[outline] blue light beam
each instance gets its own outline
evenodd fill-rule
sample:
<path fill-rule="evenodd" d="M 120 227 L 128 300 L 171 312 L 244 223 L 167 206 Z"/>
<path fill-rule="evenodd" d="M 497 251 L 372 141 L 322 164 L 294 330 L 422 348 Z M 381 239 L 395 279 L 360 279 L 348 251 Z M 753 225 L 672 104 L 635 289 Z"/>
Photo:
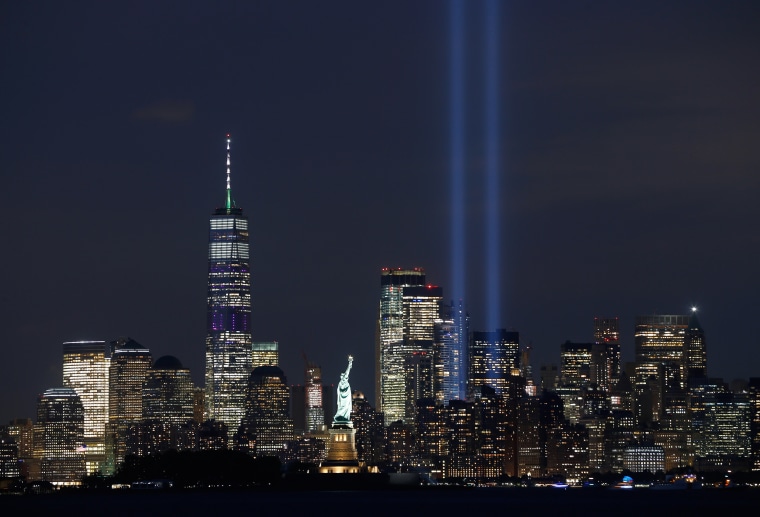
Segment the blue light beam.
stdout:
<path fill-rule="evenodd" d="M 461 301 L 465 296 L 465 176 L 464 157 L 465 153 L 464 100 L 465 91 L 464 76 L 464 0 L 451 0 L 449 5 L 450 27 L 449 45 L 450 51 L 449 83 L 450 87 L 450 135 L 450 200 L 451 204 L 450 221 L 450 246 L 452 299 Z"/>
<path fill-rule="evenodd" d="M 504 325 L 500 323 L 501 313 L 501 282 L 500 267 L 501 263 L 500 242 L 500 180 L 499 176 L 500 164 L 500 152 L 499 148 L 500 134 L 499 116 L 500 112 L 499 91 L 499 0 L 488 0 L 485 7 L 485 64 L 484 104 L 485 124 L 485 152 L 486 198 L 485 202 L 486 230 L 486 311 L 488 328 L 494 330 Z"/>

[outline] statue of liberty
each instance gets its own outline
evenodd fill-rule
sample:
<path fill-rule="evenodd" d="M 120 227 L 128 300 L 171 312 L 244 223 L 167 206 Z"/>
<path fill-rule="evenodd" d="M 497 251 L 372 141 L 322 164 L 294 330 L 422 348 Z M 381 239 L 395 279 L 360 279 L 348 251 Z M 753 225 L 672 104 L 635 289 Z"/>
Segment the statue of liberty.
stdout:
<path fill-rule="evenodd" d="M 333 420 L 333 425 L 345 425 L 352 426 L 350 416 L 352 405 L 352 396 L 350 386 L 348 381 L 349 377 L 349 373 L 352 365 L 353 358 L 350 354 L 348 357 L 348 366 L 345 372 L 341 373 L 340 377 L 340 381 L 337 388 L 337 410 Z"/>

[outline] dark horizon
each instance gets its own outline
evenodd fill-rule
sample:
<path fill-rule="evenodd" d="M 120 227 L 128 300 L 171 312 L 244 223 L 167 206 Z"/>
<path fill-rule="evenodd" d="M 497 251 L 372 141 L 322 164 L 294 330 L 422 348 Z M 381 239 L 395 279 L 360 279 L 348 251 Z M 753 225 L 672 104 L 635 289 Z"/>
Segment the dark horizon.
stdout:
<path fill-rule="evenodd" d="M 2 65 L 6 78 L 1 133 L 2 202 L 10 219 L 4 230 L 2 322 L 6 332 L 6 359 L 0 366 L 0 422 L 35 415 L 36 395 L 62 383 L 62 342 L 131 337 L 158 357 L 172 354 L 191 370 L 196 385 L 203 385 L 209 216 L 225 202 L 225 136 L 232 134 L 232 195 L 250 221 L 253 340 L 280 342 L 281 365 L 290 384 L 303 384 L 303 353 L 322 367 L 324 383 L 335 384 L 349 354 L 356 358 L 350 384 L 374 402 L 374 344 L 381 267 L 424 267 L 428 282 L 442 287 L 444 299 L 451 298 L 449 158 L 450 30 L 447 4 L 428 1 L 359 5 L 343 2 L 263 2 L 245 4 L 189 2 L 178 9 L 167 3 L 142 2 L 65 5 L 53 2 L 12 3 L 0 7 Z M 500 230 L 500 327 L 519 331 L 521 347 L 532 344 L 534 372 L 544 363 L 558 363 L 561 343 L 593 341 L 593 317 L 619 317 L 624 362 L 633 360 L 634 317 L 649 314 L 687 314 L 695 304 L 707 338 L 708 376 L 730 379 L 760 376 L 760 339 L 750 326 L 760 308 L 757 291 L 760 150 L 754 145 L 760 132 L 758 3 L 750 2 L 695 4 L 691 2 L 579 3 L 502 3 L 499 16 Z M 464 12 L 466 302 L 475 331 L 489 331 L 485 217 L 487 150 L 484 107 L 484 3 L 466 2 Z"/>

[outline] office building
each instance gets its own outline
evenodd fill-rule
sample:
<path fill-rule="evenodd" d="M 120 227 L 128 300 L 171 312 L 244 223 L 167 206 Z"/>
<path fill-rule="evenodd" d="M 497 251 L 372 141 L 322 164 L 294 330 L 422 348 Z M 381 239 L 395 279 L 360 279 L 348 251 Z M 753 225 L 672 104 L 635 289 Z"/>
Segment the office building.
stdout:
<path fill-rule="evenodd" d="M 54 388 L 45 391 L 38 399 L 37 412 L 37 424 L 39 431 L 36 435 L 41 442 L 34 445 L 40 451 L 42 479 L 58 486 L 71 486 L 80 485 L 82 477 L 86 474 L 84 447 L 84 428 L 85 424 L 84 407 L 76 391 L 70 388 Z"/>
<path fill-rule="evenodd" d="M 277 341 L 271 341 L 267 342 L 252 342 L 251 368 L 254 369 L 260 366 L 279 366 L 279 346 Z"/>
<path fill-rule="evenodd" d="M 21 476 L 19 456 L 19 448 L 16 442 L 7 432 L 0 428 L 0 479 L 5 478 L 17 478 Z"/>
<path fill-rule="evenodd" d="M 227 134 L 227 171 L 226 200 L 224 206 L 216 210 L 210 219 L 208 266 L 207 329 L 205 361 L 205 408 L 206 418 L 221 421 L 234 433 L 245 413 L 245 401 L 252 360 L 251 311 L 251 279 L 248 219 L 236 205 L 232 197 L 230 182 L 230 138 Z"/>
<path fill-rule="evenodd" d="M 114 343 L 114 349 L 109 368 L 109 417 L 106 433 L 106 463 L 105 474 L 112 474 L 118 466 L 124 459 L 126 452 L 126 439 L 129 426 L 140 422 L 143 417 L 143 386 L 148 371 L 152 364 L 152 357 L 149 350 L 133 340 L 128 338 L 123 338 Z"/>
<path fill-rule="evenodd" d="M 684 338 L 684 367 L 687 385 L 691 379 L 699 378 L 707 376 L 707 358 L 705 334 L 697 318 L 697 310 L 693 307 L 691 317 Z"/>
<path fill-rule="evenodd" d="M 560 347 L 560 381 L 563 386 L 570 386 L 580 388 L 591 384 L 593 360 L 593 343 L 573 343 L 567 341 Z"/>
<path fill-rule="evenodd" d="M 445 405 L 451 400 L 458 400 L 466 398 L 466 361 L 468 322 L 461 304 L 457 307 L 452 303 L 441 308 L 441 317 L 434 322 L 433 358 L 434 366 L 434 394 L 437 405 Z"/>
<path fill-rule="evenodd" d="M 76 391 L 84 408 L 84 442 L 86 469 L 88 474 L 93 474 L 101 469 L 105 460 L 105 431 L 108 420 L 109 402 L 109 371 L 111 355 L 111 345 L 103 341 L 63 342 L 63 386 Z"/>
<path fill-rule="evenodd" d="M 321 367 L 311 362 L 306 361 L 304 393 L 305 392 L 304 402 L 305 416 L 305 431 L 308 433 L 315 433 L 325 430 L 325 410 L 323 404 L 323 392 Z"/>
<path fill-rule="evenodd" d="M 619 325 L 619 318 L 615 317 L 611 318 L 607 317 L 594 317 L 594 331 L 595 353 L 598 357 L 595 360 L 596 367 L 592 374 L 594 378 L 593 382 L 597 382 L 598 386 L 608 392 L 617 381 L 621 374 L 621 349 Z"/>
<path fill-rule="evenodd" d="M 405 331 L 416 334 L 417 326 L 405 324 L 404 299 L 404 288 L 425 285 L 425 274 L 423 269 L 384 268 L 381 272 L 380 299 L 375 352 L 376 368 L 376 406 L 384 415 L 386 425 L 405 418 L 406 403 L 406 395 L 404 373 L 404 357 L 407 350 L 405 343 Z M 407 306 L 408 314 L 416 311 Z M 432 324 L 430 331 L 432 335 Z"/>
<path fill-rule="evenodd" d="M 415 422 L 417 411 L 417 402 L 421 399 L 430 399 L 434 398 L 433 382 L 433 356 L 432 351 L 414 351 L 405 355 L 404 361 L 406 401 L 406 408 L 404 421 L 411 424 Z"/>
<path fill-rule="evenodd" d="M 670 363 L 678 366 L 676 370 L 672 370 L 673 374 L 677 373 L 682 387 L 686 387 L 686 381 L 684 357 L 684 347 L 686 332 L 689 327 L 690 315 L 651 315 L 637 317 L 635 323 L 635 345 L 636 363 L 640 365 L 647 364 L 653 365 Z M 660 381 L 660 384 L 664 386 L 667 382 Z"/>
<path fill-rule="evenodd" d="M 162 356 L 147 370 L 142 392 L 142 407 L 144 420 L 155 420 L 166 423 L 181 425 L 194 418 L 194 389 L 189 369 L 183 367 L 181 362 L 175 356 Z"/>
<path fill-rule="evenodd" d="M 480 388 L 485 385 L 491 386 L 499 393 L 507 393 L 512 378 L 519 375 L 519 333 L 515 331 L 508 331 L 504 329 L 499 329 L 491 332 L 473 332 L 471 342 L 468 349 L 468 385 L 475 397 L 480 392 Z"/>
<path fill-rule="evenodd" d="M 253 370 L 250 376 L 246 400 L 246 412 L 236 435 L 236 444 L 239 449 L 256 456 L 278 456 L 282 455 L 286 446 L 294 438 L 294 424 L 289 415 L 289 390 L 284 372 L 277 366 L 260 366 Z"/>
<path fill-rule="evenodd" d="M 386 455 L 385 430 L 383 416 L 373 408 L 362 392 L 356 390 L 352 397 L 352 410 L 351 417 L 355 430 L 355 445 L 359 461 L 374 465 L 385 461 Z"/>
<path fill-rule="evenodd" d="M 750 436 L 751 458 L 751 470 L 755 472 L 760 471 L 760 377 L 754 377 L 749 379 L 748 388 L 749 413 L 750 423 Z"/>
<path fill-rule="evenodd" d="M 662 447 L 654 445 L 650 446 L 637 445 L 627 447 L 624 451 L 624 468 L 632 472 L 637 473 L 647 471 L 654 473 L 665 470 L 665 453 Z"/>

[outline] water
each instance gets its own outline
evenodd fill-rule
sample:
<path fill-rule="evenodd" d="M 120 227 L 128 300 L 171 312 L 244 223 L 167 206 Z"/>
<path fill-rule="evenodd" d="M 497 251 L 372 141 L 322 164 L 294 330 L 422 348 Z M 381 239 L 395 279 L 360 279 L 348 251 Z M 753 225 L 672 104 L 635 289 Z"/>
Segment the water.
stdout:
<path fill-rule="evenodd" d="M 192 515 L 221 516 L 223 512 L 260 515 L 274 511 L 283 516 L 297 515 L 301 517 L 396 516 L 446 517 L 454 515 L 465 517 L 485 516 L 547 515 L 682 515 L 686 510 L 698 515 L 720 514 L 757 509 L 760 502 L 760 489 L 708 489 L 693 491 L 654 491 L 640 488 L 629 491 L 603 489 L 574 489 L 562 490 L 550 488 L 468 488 L 454 489 L 431 487 L 416 489 L 345 491 L 134 491 L 74 492 L 45 495 L 0 495 L 0 513 L 11 516 L 10 511 L 24 511 L 34 515 L 99 516 Z"/>

